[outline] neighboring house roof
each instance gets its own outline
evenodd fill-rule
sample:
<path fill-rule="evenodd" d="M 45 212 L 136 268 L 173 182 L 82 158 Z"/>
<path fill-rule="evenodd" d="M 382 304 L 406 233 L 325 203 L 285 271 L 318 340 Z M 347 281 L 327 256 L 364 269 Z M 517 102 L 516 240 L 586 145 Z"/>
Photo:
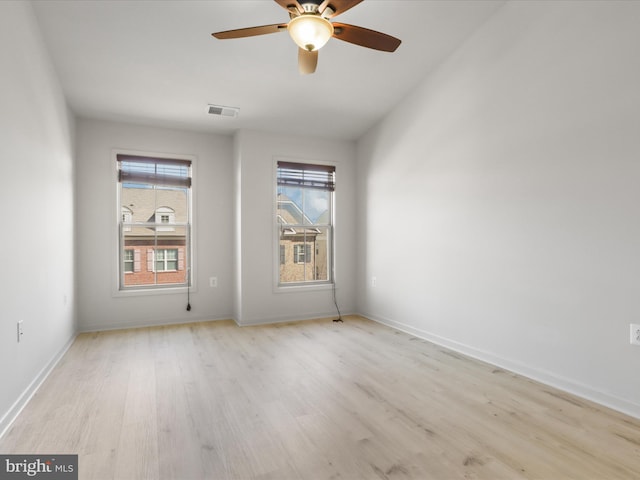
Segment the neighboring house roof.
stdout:
<path fill-rule="evenodd" d="M 285 235 L 296 235 L 305 233 L 310 234 L 318 234 L 322 233 L 319 229 L 311 227 L 313 223 L 302 211 L 294 201 L 287 196 L 280 193 L 277 197 L 277 213 L 279 223 L 286 225 L 295 225 L 306 224 L 310 225 L 310 228 L 294 228 L 292 227 L 285 230 Z"/>
<path fill-rule="evenodd" d="M 284 194 L 280 193 L 277 197 L 277 205 L 278 213 L 286 224 L 312 224 L 311 220 L 306 216 L 294 201 Z"/>
<path fill-rule="evenodd" d="M 186 190 L 177 189 L 123 188 L 121 194 L 122 212 L 131 212 L 131 223 L 152 223 L 160 225 L 160 221 L 156 217 L 156 212 L 170 215 L 171 222 L 158 227 L 148 227 L 134 228 L 126 235 L 133 236 L 142 236 L 147 235 L 156 230 L 158 235 L 174 235 L 179 234 L 180 226 L 177 231 L 170 225 L 188 223 L 188 199 Z"/>
<path fill-rule="evenodd" d="M 328 224 L 330 220 L 329 212 L 330 211 L 326 210 L 317 218 L 316 223 L 321 224 Z"/>

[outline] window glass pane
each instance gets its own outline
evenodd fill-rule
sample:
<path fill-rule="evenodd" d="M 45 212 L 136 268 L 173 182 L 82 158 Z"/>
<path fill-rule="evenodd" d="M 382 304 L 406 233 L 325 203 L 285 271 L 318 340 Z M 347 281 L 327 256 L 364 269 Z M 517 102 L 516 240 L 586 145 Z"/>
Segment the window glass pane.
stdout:
<path fill-rule="evenodd" d="M 158 232 L 158 248 L 163 250 L 163 271 L 157 273 L 157 284 L 168 284 L 185 283 L 187 280 L 187 267 L 186 248 L 188 244 L 187 231 L 187 226 L 176 226 L 173 232 Z"/>
<path fill-rule="evenodd" d="M 153 257 L 150 256 L 151 268 L 147 268 L 147 253 L 153 251 L 153 245 L 149 246 L 149 242 L 154 243 L 154 234 L 151 229 L 139 226 L 132 225 L 128 228 L 124 229 L 122 241 L 124 249 L 125 263 L 125 271 L 131 273 L 124 276 L 124 286 L 147 285 L 154 283 L 153 262 Z M 126 266 L 126 260 L 131 257 L 130 268 Z"/>
<path fill-rule="evenodd" d="M 120 182 L 120 196 L 123 225 L 120 229 L 123 249 L 121 269 L 126 275 L 121 276 L 121 286 L 183 285 L 187 283 L 187 265 L 189 241 L 188 236 L 190 215 L 189 210 L 189 201 L 190 189 L 182 185 L 172 186 L 157 185 L 143 182 L 144 178 L 132 176 L 127 178 L 140 178 L 140 183 Z M 181 165 L 172 173 L 178 175 L 187 175 L 188 169 Z M 168 175 L 167 165 L 159 165 L 156 171 L 161 175 Z M 132 175 L 139 165 L 129 165 Z M 149 170 L 148 165 L 140 164 L 140 170 Z M 131 257 L 134 247 L 136 251 L 135 258 Z"/>
<path fill-rule="evenodd" d="M 187 223 L 189 218 L 188 203 L 188 189 L 167 187 L 157 187 L 134 184 L 122 184 L 121 193 L 121 200 L 123 207 L 127 207 L 129 211 L 125 212 L 128 215 L 126 221 L 136 223 L 144 222 L 161 223 L 169 223 L 173 215 L 175 223 Z"/>
<path fill-rule="evenodd" d="M 330 239 L 331 227 L 305 228 L 299 228 L 293 232 L 285 226 L 280 228 L 279 246 L 281 254 L 280 263 L 280 283 L 296 283 L 308 281 L 326 281 L 330 280 L 329 269 L 330 247 L 331 243 Z M 283 251 L 293 252 L 289 256 L 281 255 Z"/>
<path fill-rule="evenodd" d="M 331 167 L 307 166 L 279 162 L 276 205 L 279 230 L 279 284 L 314 282 L 325 282 L 331 280 L 331 270 L 330 266 L 331 252 L 333 184 L 334 171 Z M 326 178 L 324 184 L 319 181 L 320 177 Z M 295 171 L 299 166 L 301 171 Z"/>
<path fill-rule="evenodd" d="M 277 206 L 279 223 L 296 224 L 327 224 L 331 223 L 331 204 L 332 192 L 323 190 L 279 186 Z"/>
<path fill-rule="evenodd" d="M 174 270 L 174 271 L 178 269 L 178 249 L 171 249 L 169 250 L 165 250 L 166 270 Z"/>
<path fill-rule="evenodd" d="M 330 267 L 329 260 L 330 256 L 331 234 L 331 227 L 319 227 L 316 229 L 317 233 L 314 237 L 314 240 L 310 254 L 313 262 L 313 276 L 316 281 L 328 281 L 330 278 Z"/>

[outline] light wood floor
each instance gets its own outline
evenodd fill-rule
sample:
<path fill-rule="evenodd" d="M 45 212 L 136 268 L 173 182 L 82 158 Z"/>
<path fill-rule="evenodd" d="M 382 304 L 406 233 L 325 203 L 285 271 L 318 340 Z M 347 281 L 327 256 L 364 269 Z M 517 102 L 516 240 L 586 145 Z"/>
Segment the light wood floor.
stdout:
<path fill-rule="evenodd" d="M 321 321 L 239 328 L 232 321 L 82 334 L 0 442 L 1 453 L 79 453 L 80 479 L 420 479 L 640 479 L 640 421 L 606 409 L 361 318 L 348 316 L 343 324 Z"/>

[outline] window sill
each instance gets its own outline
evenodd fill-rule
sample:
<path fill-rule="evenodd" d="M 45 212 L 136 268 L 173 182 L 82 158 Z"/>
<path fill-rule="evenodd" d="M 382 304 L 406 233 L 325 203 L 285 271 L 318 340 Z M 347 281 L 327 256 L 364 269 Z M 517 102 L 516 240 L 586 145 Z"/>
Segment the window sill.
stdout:
<path fill-rule="evenodd" d="M 167 295 L 186 295 L 188 290 L 187 286 L 169 286 L 165 287 L 143 287 L 139 288 L 133 287 L 125 289 L 116 289 L 112 294 L 113 297 L 131 297 L 144 296 Z M 197 292 L 196 288 L 192 286 L 189 290 L 191 294 Z"/>
<path fill-rule="evenodd" d="M 332 290 L 334 286 L 333 282 L 327 282 L 325 283 L 303 284 L 277 285 L 274 288 L 274 293 L 298 293 L 318 291 L 323 291 Z"/>

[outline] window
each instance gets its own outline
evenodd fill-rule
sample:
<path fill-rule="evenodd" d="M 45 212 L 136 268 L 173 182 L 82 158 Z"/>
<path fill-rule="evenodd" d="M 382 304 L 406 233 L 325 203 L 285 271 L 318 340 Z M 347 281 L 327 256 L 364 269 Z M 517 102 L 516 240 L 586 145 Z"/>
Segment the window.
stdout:
<path fill-rule="evenodd" d="M 131 223 L 132 219 L 132 211 L 128 208 L 123 206 L 121 210 L 122 212 L 122 222 L 127 223 Z"/>
<path fill-rule="evenodd" d="M 333 198 L 335 186 L 335 167 L 331 166 L 286 162 L 279 161 L 277 165 L 277 177 L 276 220 L 278 229 L 279 263 L 279 285 L 288 285 L 318 283 L 328 283 L 332 281 Z M 288 257 L 283 252 L 291 252 Z"/>
<path fill-rule="evenodd" d="M 124 259 L 123 257 L 124 271 L 126 273 L 130 273 L 134 272 L 134 250 L 130 249 L 128 249 L 124 251 Z"/>
<path fill-rule="evenodd" d="M 298 245 L 294 245 L 294 263 L 311 263 L 311 244 L 300 244 Z M 319 248 L 318 251 L 319 253 Z"/>
<path fill-rule="evenodd" d="M 155 219 L 156 223 L 163 226 L 157 227 L 159 231 L 171 231 L 175 230 L 167 225 L 175 224 L 175 211 L 169 207 L 164 206 L 158 208 L 155 213 Z"/>
<path fill-rule="evenodd" d="M 158 249 L 154 252 L 156 253 L 155 260 L 156 272 L 168 271 L 174 271 L 178 269 L 178 249 Z"/>
<path fill-rule="evenodd" d="M 126 224 L 130 224 L 132 221 L 132 211 L 127 207 L 122 206 L 121 210 L 122 218 L 122 223 L 126 225 Z M 126 227 L 124 228 L 129 228 L 130 230 L 130 227 Z"/>
<path fill-rule="evenodd" d="M 119 289 L 124 290 L 134 288 L 156 288 L 170 286 L 186 286 L 190 281 L 188 266 L 191 258 L 190 234 L 191 230 L 191 160 L 156 158 L 117 154 L 120 221 L 119 230 Z"/>

